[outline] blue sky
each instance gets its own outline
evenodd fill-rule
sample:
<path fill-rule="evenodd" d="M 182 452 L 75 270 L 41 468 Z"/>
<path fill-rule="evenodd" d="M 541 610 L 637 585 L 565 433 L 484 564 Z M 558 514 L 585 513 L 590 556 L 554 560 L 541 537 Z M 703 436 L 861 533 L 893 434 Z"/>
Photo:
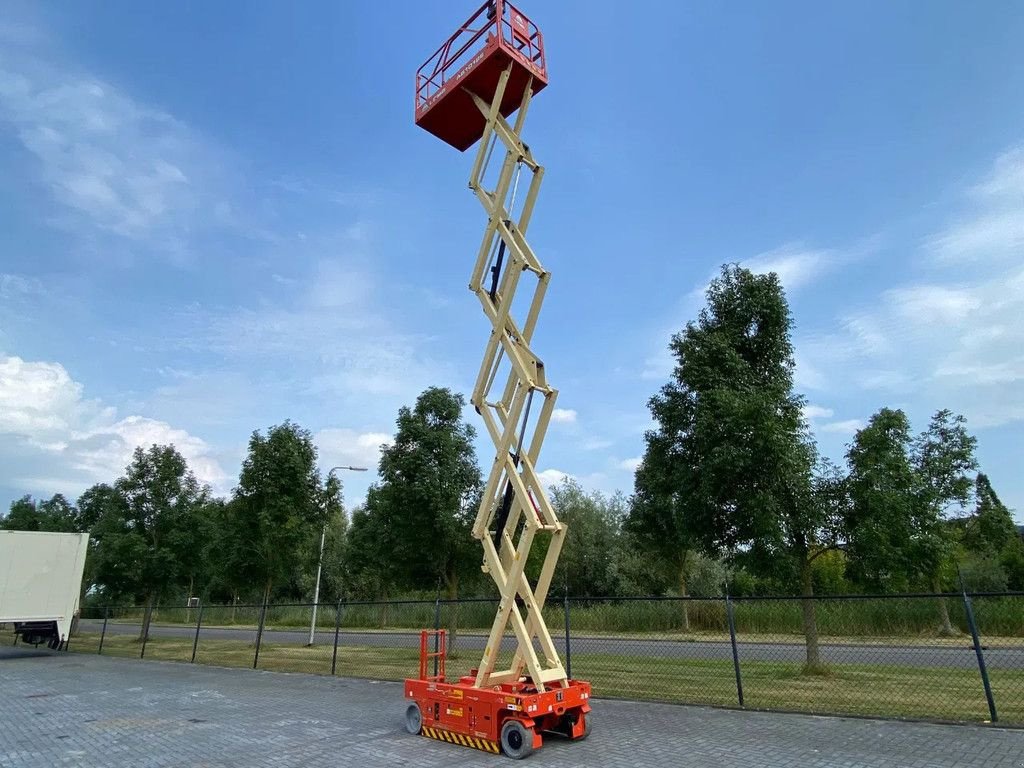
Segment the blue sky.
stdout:
<path fill-rule="evenodd" d="M 174 441 L 215 490 L 231 490 L 249 433 L 291 417 L 315 433 L 324 466 L 373 463 L 400 407 L 430 384 L 470 390 L 489 329 L 466 285 L 485 222 L 466 184 L 471 160 L 412 125 L 413 71 L 473 8 L 456 3 L 143 3 L 105 2 L 6 4 L 0 32 L 0 506 L 23 494 L 70 493 L 118 475 L 137 443 Z M 551 84 L 534 102 L 524 135 L 547 172 L 529 240 L 554 277 L 534 343 L 562 395 L 541 463 L 549 479 L 570 473 L 591 489 L 629 491 L 649 419 L 645 401 L 668 377 L 668 336 L 696 314 L 706 282 L 724 261 L 780 272 L 796 319 L 797 381 L 823 452 L 838 458 L 857 427 L 881 406 L 906 408 L 917 431 L 939 407 L 963 412 L 978 438 L 980 463 L 1009 505 L 1024 510 L 1020 447 L 1024 431 L 1024 94 L 1024 7 L 1016 3 L 522 3 L 546 35 Z M 372 475 L 346 477 L 349 502 L 359 502 Z M 493 451 L 481 441 L 478 456 L 488 464 Z"/>

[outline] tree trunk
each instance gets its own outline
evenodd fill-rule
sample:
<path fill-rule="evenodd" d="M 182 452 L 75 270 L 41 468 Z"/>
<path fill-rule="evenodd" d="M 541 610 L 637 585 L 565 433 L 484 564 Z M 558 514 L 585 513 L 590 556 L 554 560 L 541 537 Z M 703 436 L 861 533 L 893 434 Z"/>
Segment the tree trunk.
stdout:
<path fill-rule="evenodd" d="M 272 584 L 272 580 L 268 579 L 265 586 L 263 598 L 263 605 L 265 606 L 269 604 L 269 599 L 271 592 Z"/>
<path fill-rule="evenodd" d="M 236 620 L 236 609 L 238 601 L 238 593 L 236 589 L 233 593 L 231 617 L 231 624 L 234 625 Z"/>
<path fill-rule="evenodd" d="M 682 555 L 679 573 L 679 586 L 680 596 L 684 598 L 687 597 L 687 572 L 689 556 L 689 550 L 684 550 Z M 685 599 L 681 601 L 682 611 L 682 630 L 685 634 L 690 632 L 689 601 Z"/>
<path fill-rule="evenodd" d="M 939 613 L 940 626 L 939 631 L 940 636 L 949 637 L 958 634 L 952 625 L 945 597 L 939 597 L 937 601 Z M 941 591 L 941 586 L 939 578 L 936 574 L 932 579 L 932 586 L 933 592 L 937 593 Z"/>
<path fill-rule="evenodd" d="M 141 642 L 148 640 L 148 636 L 152 615 L 155 597 L 152 591 L 147 597 L 144 612 L 143 620 L 138 640 Z"/>
<path fill-rule="evenodd" d="M 813 599 L 813 591 L 812 570 L 810 561 L 805 557 L 801 565 L 801 585 L 802 597 L 801 602 L 803 627 L 806 645 L 806 655 L 805 672 L 816 672 L 822 669 L 819 651 L 817 622 L 816 617 L 816 605 Z"/>
<path fill-rule="evenodd" d="M 186 599 L 186 609 L 185 624 L 191 624 L 191 600 L 194 584 L 194 577 L 190 576 L 188 591 Z"/>

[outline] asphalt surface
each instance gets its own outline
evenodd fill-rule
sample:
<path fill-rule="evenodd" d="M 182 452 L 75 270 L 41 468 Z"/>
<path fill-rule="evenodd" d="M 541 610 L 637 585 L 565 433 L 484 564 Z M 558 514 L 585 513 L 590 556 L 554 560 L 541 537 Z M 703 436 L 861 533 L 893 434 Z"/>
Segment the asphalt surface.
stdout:
<path fill-rule="evenodd" d="M 820 651 L 823 661 L 830 664 L 884 665 L 910 667 L 977 669 L 977 658 L 969 640 L 965 639 L 959 646 L 870 645 L 821 643 Z M 607 654 L 640 657 L 732 661 L 731 646 L 728 642 L 706 641 L 686 641 L 579 636 L 570 636 L 571 650 L 574 657 L 584 654 Z M 339 633 L 339 645 L 347 646 L 418 649 L 420 640 L 418 632 L 365 632 L 344 630 Z M 777 661 L 802 663 L 806 657 L 803 643 L 741 642 L 737 644 L 741 661 Z M 1024 647 L 1016 648 L 989 648 L 984 651 L 987 667 L 994 669 L 1024 669 Z M 200 637 L 251 642 L 255 634 L 253 629 L 202 627 Z M 264 634 L 267 643 L 306 645 L 309 631 L 265 629 Z M 152 625 L 151 637 L 194 637 L 195 627 L 166 625 Z M 461 648 L 482 650 L 487 642 L 484 636 L 461 633 L 458 641 Z M 108 622 L 107 632 L 113 634 L 139 634 L 140 625 Z M 103 621 L 84 620 L 80 624 L 81 631 L 100 632 Z M 318 630 L 318 643 L 333 643 L 333 631 Z M 560 652 L 564 652 L 564 639 L 556 636 L 555 640 Z"/>
<path fill-rule="evenodd" d="M 363 768 L 450 766 L 510 767 L 509 759 L 408 734 L 402 729 L 403 696 L 400 684 L 152 662 L 4 647 L 0 649 L 0 768 L 71 766 L 78 768 L 255 768 L 359 766 Z M 658 768 L 853 768 L 1020 768 L 1024 762 L 1024 732 L 981 726 L 955 726 L 720 710 L 648 703 L 594 700 L 593 731 L 587 741 L 572 743 L 552 737 L 522 765 L 540 768 L 635 768 L 640 765 Z"/>

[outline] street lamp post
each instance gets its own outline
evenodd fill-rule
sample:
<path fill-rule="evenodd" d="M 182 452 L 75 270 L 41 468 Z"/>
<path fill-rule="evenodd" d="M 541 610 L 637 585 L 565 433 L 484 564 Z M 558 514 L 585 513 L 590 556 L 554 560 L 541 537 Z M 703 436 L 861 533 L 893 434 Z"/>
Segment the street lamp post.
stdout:
<path fill-rule="evenodd" d="M 325 543 L 327 520 L 325 519 L 322 529 L 320 543 L 318 564 L 313 603 L 311 623 L 307 646 L 314 646 L 317 613 L 322 569 L 323 556 Z M 368 469 L 364 467 L 348 466 L 337 466 L 331 468 L 328 473 L 328 480 L 336 470 L 345 470 L 361 472 Z"/>

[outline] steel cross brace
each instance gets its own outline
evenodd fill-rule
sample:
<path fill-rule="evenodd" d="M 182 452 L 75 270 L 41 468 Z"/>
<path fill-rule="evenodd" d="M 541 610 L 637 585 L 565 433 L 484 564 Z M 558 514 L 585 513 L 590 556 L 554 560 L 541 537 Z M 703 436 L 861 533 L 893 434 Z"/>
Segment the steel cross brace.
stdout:
<path fill-rule="evenodd" d="M 500 602 L 475 681 L 477 688 L 518 681 L 526 671 L 539 691 L 567 685 L 566 673 L 541 614 L 567 529 L 557 518 L 535 469 L 558 393 L 547 382 L 543 363 L 530 346 L 549 278 L 525 238 L 544 171 L 520 137 L 532 94 L 532 82 L 528 84 L 512 125 L 499 112 L 511 70 L 504 71 L 490 104 L 470 93 L 487 121 L 468 183 L 489 217 L 469 286 L 479 299 L 492 329 L 471 399 L 497 449 L 472 532 L 484 548 L 483 570 L 492 576 L 500 593 Z M 538 578 L 532 587 L 524 569 L 537 535 L 551 536 Z M 522 278 L 527 272 L 537 279 L 521 326 L 513 312 L 513 303 Z M 518 644 L 510 668 L 494 671 L 503 638 L 510 622 Z M 500 144 L 505 150 L 493 189 L 484 188 L 494 151 Z M 517 212 L 518 180 L 524 167 L 531 177 Z M 504 379 L 500 393 L 494 386 Z M 538 409 L 534 396 L 542 398 Z"/>

